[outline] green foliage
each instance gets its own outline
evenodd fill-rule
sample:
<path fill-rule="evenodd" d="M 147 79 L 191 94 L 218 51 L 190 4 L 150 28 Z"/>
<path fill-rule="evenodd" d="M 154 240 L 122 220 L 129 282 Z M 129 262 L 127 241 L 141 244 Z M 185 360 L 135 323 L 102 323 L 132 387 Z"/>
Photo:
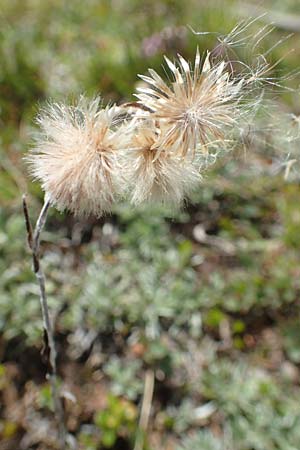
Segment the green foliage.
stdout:
<path fill-rule="evenodd" d="M 105 448 L 111 448 L 114 444 L 119 436 L 128 437 L 132 437 L 136 427 L 137 411 L 135 405 L 123 399 L 110 395 L 108 399 L 106 408 L 95 414 L 94 421 L 101 432 L 101 442 Z"/>
<path fill-rule="evenodd" d="M 119 219 L 124 230 L 119 237 L 122 246 L 114 251 L 113 256 L 99 254 L 97 245 L 94 251 L 90 247 L 88 255 L 90 260 L 81 295 L 65 315 L 68 326 L 73 327 L 82 320 L 88 328 L 120 330 L 125 329 L 128 324 L 144 328 L 147 338 L 154 338 L 171 325 L 173 330 L 185 325 L 192 329 L 193 324 L 189 319 L 192 315 L 201 312 L 204 316 L 204 324 L 210 327 L 218 327 L 227 314 L 238 313 L 245 314 L 252 310 L 258 311 L 267 308 L 272 311 L 296 301 L 299 283 L 294 275 L 300 256 L 292 249 L 280 249 L 280 240 L 253 237 L 245 242 L 243 237 L 242 244 L 235 242 L 238 265 L 234 267 L 216 267 L 212 273 L 200 278 L 192 265 L 193 259 L 197 251 L 190 240 L 178 236 L 174 238 L 170 229 L 170 225 L 163 216 L 155 215 L 149 209 L 148 216 L 145 210 L 141 216 L 135 214 L 122 216 L 120 211 Z M 243 323 L 234 321 L 233 326 L 233 333 L 241 333 L 244 328 Z M 235 223 L 237 227 L 246 220 L 242 217 L 239 222 L 236 218 Z M 236 197 L 236 203 L 244 201 Z M 273 206 L 271 198 L 269 207 Z M 252 226 L 250 220 L 247 225 Z M 276 253 L 276 259 L 272 256 Z"/>
<path fill-rule="evenodd" d="M 292 319 L 286 322 L 282 325 L 282 331 L 281 329 L 283 340 L 283 346 L 290 360 L 298 364 L 300 363 L 300 331 L 298 318 Z"/>
<path fill-rule="evenodd" d="M 223 440 L 216 437 L 210 432 L 201 430 L 190 437 L 185 438 L 180 446 L 176 450 L 232 450 L 236 450 L 230 443 L 229 445 L 230 440 L 228 438 L 228 442 L 224 442 Z"/>
<path fill-rule="evenodd" d="M 47 384 L 41 388 L 39 392 L 39 396 L 38 401 L 40 409 L 41 408 L 45 408 L 52 411 L 54 410 L 53 403 L 52 393 L 50 384 Z"/>
<path fill-rule="evenodd" d="M 123 247 L 115 253 L 113 258 L 103 258 L 96 249 L 87 271 L 82 294 L 67 314 L 68 324 L 75 325 L 80 319 L 89 328 L 93 328 L 105 330 L 135 325 L 143 326 L 148 337 L 154 338 L 159 335 L 162 327 L 161 320 L 174 320 L 179 324 L 187 323 L 187 317 L 195 306 L 195 272 L 183 262 L 186 258 L 185 252 L 179 244 L 171 243 L 171 236 L 164 229 L 163 223 L 158 235 L 156 227 L 136 219 L 132 226 L 128 226 L 124 239 L 129 244 L 131 233 L 135 236 L 135 247 Z M 136 229 L 141 225 L 143 239 L 139 239 L 139 235 Z M 181 305 L 184 297 L 185 303 Z"/>
<path fill-rule="evenodd" d="M 119 438 L 134 442 L 134 437 L 136 433 L 138 412 L 136 406 L 128 400 L 110 394 L 107 399 L 105 408 L 95 412 L 92 425 L 81 427 L 81 431 L 78 437 L 79 448 L 83 450 L 96 450 L 100 448 L 112 449 Z"/>
<path fill-rule="evenodd" d="M 269 374 L 261 368 L 250 367 L 242 362 L 236 364 L 225 360 L 211 365 L 204 375 L 201 381 L 203 385 L 202 390 L 203 395 L 214 401 L 218 408 L 219 413 L 224 417 L 224 429 L 230 432 L 235 450 L 271 450 L 296 449 L 300 438 L 300 409 L 298 400 L 300 392 L 299 388 L 293 388 L 279 383 Z"/>
<path fill-rule="evenodd" d="M 41 247 L 43 267 L 47 275 L 47 293 L 61 352 L 67 352 L 78 330 L 92 334 L 106 356 L 95 370 L 100 371 L 109 394 L 105 407 L 87 413 L 81 410 L 83 421 L 74 432 L 82 450 L 113 449 L 121 438 L 133 446 L 145 371 L 152 367 L 156 377 L 150 429 L 155 438 L 163 435 L 161 449 L 169 435 L 181 442 L 177 450 L 298 450 L 300 439 L 299 379 L 300 347 L 299 327 L 300 257 L 299 185 L 269 174 L 268 148 L 263 145 L 258 156 L 249 152 L 241 158 L 237 153 L 205 178 L 191 205 L 183 211 L 167 211 L 161 207 L 145 207 L 133 211 L 129 205 L 117 206 L 112 216 L 98 221 L 78 221 L 51 211 Z M 28 182 L 22 156 L 29 141 L 37 106 L 50 97 L 54 99 L 72 98 L 83 92 L 92 95 L 100 92 L 106 100 L 131 100 L 138 73 L 144 73 L 151 66 L 164 76 L 161 66 L 163 52 L 171 57 L 179 52 L 189 59 L 194 56 L 196 44 L 203 51 L 216 46 L 216 34 L 198 36 L 181 26 L 189 25 L 196 30 L 225 33 L 236 24 L 237 1 L 213 2 L 172 0 L 78 1 L 67 2 L 26 0 L 5 0 L 1 2 L 0 33 L 0 122 L 1 126 L 0 159 L 0 316 L 1 351 L 9 359 L 11 350 L 42 346 L 42 325 L 37 284 L 32 272 L 21 208 L 21 194 L 29 190 L 34 198 L 41 198 L 40 187 Z M 273 62 L 283 57 L 275 70 L 288 74 L 299 65 L 298 58 L 288 53 L 291 46 L 297 49 L 299 38 L 297 32 L 293 38 L 272 51 Z M 14 365 L 9 361 L 0 366 L 1 403 L 15 397 Z M 20 426 L 1 414 L 0 441 L 17 435 Z M 269 1 L 265 4 L 282 12 L 299 12 L 299 0 Z M 38 408 L 52 409 L 49 386 L 43 384 L 37 399 Z M 282 30 L 267 37 L 267 44 L 271 46 L 285 34 Z M 287 100 L 298 111 L 297 95 Z M 31 208 L 32 218 L 39 213 L 35 202 Z M 84 377 L 94 384 L 90 367 Z M 199 237 L 197 226 L 205 231 L 203 241 Z M 283 27 L 287 16 L 279 15 L 278 20 Z M 277 341 L 265 337 L 271 329 Z M 26 360 L 26 366 L 35 367 L 35 361 Z M 71 381 L 81 382 L 73 371 Z M 282 152 L 281 141 L 274 143 Z M 25 407 L 19 400 L 18 409 Z"/>
<path fill-rule="evenodd" d="M 129 361 L 124 362 L 116 357 L 112 357 L 104 367 L 103 369 L 105 374 L 112 379 L 111 387 L 111 391 L 115 396 L 119 396 L 125 397 L 131 400 L 136 400 L 138 396 L 140 396 L 143 390 L 143 385 L 141 381 L 138 377 L 138 372 L 141 368 L 141 362 L 137 360 Z"/>
<path fill-rule="evenodd" d="M 0 208 L 0 269 L 1 273 L 0 284 L 0 306 L 1 310 L 0 321 L 0 330 L 8 340 L 17 337 L 21 337 L 32 343 L 40 340 L 42 331 L 42 319 L 40 314 L 39 295 L 39 290 L 34 276 L 32 272 L 30 255 L 27 249 L 26 234 L 24 226 L 24 221 L 20 209 L 16 210 L 6 211 Z M 58 262 L 63 262 L 58 253 L 46 251 L 43 257 L 43 264 L 46 271 L 49 270 L 52 274 L 47 281 L 47 289 L 49 296 L 49 303 L 53 311 L 58 311 L 62 306 L 62 300 L 64 292 L 64 274 L 60 270 Z M 67 293 L 72 293 L 72 287 L 66 286 Z M 62 298 L 58 298 L 56 294 L 59 289 L 62 294 Z M 48 236 L 51 241 L 51 234 Z"/>

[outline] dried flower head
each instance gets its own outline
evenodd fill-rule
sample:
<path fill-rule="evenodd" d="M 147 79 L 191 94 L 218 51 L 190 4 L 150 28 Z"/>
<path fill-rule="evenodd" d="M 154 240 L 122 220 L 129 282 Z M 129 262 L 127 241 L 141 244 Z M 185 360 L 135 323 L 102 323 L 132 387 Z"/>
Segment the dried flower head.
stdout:
<path fill-rule="evenodd" d="M 203 154 L 207 154 L 211 146 L 227 146 L 229 131 L 236 127 L 243 110 L 241 91 L 245 80 L 232 78 L 227 70 L 227 65 L 223 60 L 212 67 L 210 60 L 211 55 L 207 54 L 201 70 L 201 58 L 197 49 L 193 71 L 185 59 L 179 55 L 177 65 L 173 64 L 169 59 L 165 57 L 166 62 L 174 77 L 174 82 L 170 85 L 166 84 L 160 76 L 153 70 L 149 69 L 150 76 L 139 75 L 150 87 L 143 87 L 138 89 L 139 93 L 136 95 L 142 105 L 152 111 L 153 118 L 159 121 L 162 132 L 157 146 L 161 149 L 170 150 L 184 156 L 190 151 L 194 153 L 198 150 Z"/>
<path fill-rule="evenodd" d="M 158 143 L 161 137 L 161 131 L 156 125 L 154 121 L 148 120 L 144 120 L 138 127 L 132 137 L 131 143 L 131 147 L 126 154 L 126 162 L 124 166 L 128 182 L 131 187 L 131 202 L 136 205 L 145 202 L 156 202 L 165 203 L 177 207 L 181 205 L 185 198 L 187 198 L 199 183 L 201 178 L 195 159 L 190 154 L 190 157 L 183 158 L 179 155 L 158 148 Z"/>
<path fill-rule="evenodd" d="M 75 107 L 54 104 L 44 111 L 38 119 L 41 130 L 35 147 L 27 158 L 30 164 L 32 174 L 40 181 L 48 199 L 60 210 L 68 209 L 78 215 L 94 214 L 98 216 L 110 210 L 118 194 L 129 193 L 133 205 L 152 200 L 180 206 L 201 179 L 200 172 L 207 163 L 213 161 L 220 151 L 233 148 L 238 141 L 245 146 L 248 141 L 254 142 L 252 123 L 259 110 L 264 116 L 264 110 L 260 107 L 265 85 L 272 88 L 281 88 L 281 84 L 271 73 L 281 60 L 271 65 L 267 62 L 267 54 L 286 39 L 281 40 L 263 54 L 259 54 L 260 43 L 273 30 L 267 26 L 252 34 L 251 26 L 257 19 L 241 21 L 227 36 L 218 36 L 216 48 L 202 60 L 197 49 L 193 66 L 180 55 L 175 63 L 164 57 L 171 72 L 173 82 L 167 83 L 153 70 L 149 68 L 149 76 L 139 75 L 145 84 L 137 90 L 137 102 L 128 103 L 120 107 L 100 108 L 99 99 L 87 102 L 83 97 Z M 236 55 L 236 47 L 242 47 L 245 52 L 251 48 L 248 59 L 241 61 Z M 289 142 L 297 143 L 298 136 L 290 135 Z M 255 48 L 255 59 L 253 64 L 253 52 Z M 265 110 L 270 110 L 264 101 Z"/>
<path fill-rule="evenodd" d="M 112 204 L 118 191 L 118 181 L 120 177 L 118 158 L 118 150 L 126 145 L 126 132 L 121 128 L 115 127 L 118 120 L 118 115 L 116 107 L 101 109 L 99 97 L 89 102 L 82 96 L 76 106 L 68 106 L 61 104 L 51 104 L 41 114 L 37 120 L 41 130 L 37 138 L 35 147 L 26 159 L 30 163 L 31 172 L 36 179 L 40 180 L 43 189 L 50 202 L 60 210 L 67 209 L 77 215 L 84 215 L 93 214 L 98 216 L 111 210 Z"/>

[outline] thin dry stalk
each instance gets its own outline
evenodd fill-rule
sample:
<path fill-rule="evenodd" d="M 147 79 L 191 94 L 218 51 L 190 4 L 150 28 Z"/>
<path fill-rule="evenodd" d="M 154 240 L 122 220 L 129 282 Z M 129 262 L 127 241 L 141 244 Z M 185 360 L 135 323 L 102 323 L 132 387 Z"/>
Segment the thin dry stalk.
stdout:
<path fill-rule="evenodd" d="M 154 389 L 155 376 L 153 370 L 147 370 L 145 377 L 144 391 L 140 417 L 139 424 L 136 441 L 135 443 L 134 450 L 143 450 L 144 440 L 145 434 L 147 430 L 151 411 L 152 402 Z"/>
<path fill-rule="evenodd" d="M 57 356 L 56 348 L 54 339 L 53 328 L 51 322 L 48 305 L 45 287 L 45 276 L 41 267 L 40 258 L 40 237 L 46 221 L 48 211 L 50 204 L 49 200 L 45 198 L 44 204 L 39 215 L 34 231 L 32 229 L 25 195 L 23 195 L 23 209 L 27 234 L 27 238 L 28 244 L 32 252 L 33 264 L 33 270 L 38 281 L 40 292 L 40 301 L 43 319 L 44 335 L 44 343 L 45 347 L 43 350 L 44 355 L 47 355 L 48 369 L 48 374 L 47 376 L 50 382 L 54 406 L 54 411 L 58 432 L 58 440 L 60 448 L 62 450 L 66 449 L 66 437 L 67 435 L 64 423 L 64 416 L 63 407 L 59 393 L 57 375 L 57 366 L 56 362 Z"/>

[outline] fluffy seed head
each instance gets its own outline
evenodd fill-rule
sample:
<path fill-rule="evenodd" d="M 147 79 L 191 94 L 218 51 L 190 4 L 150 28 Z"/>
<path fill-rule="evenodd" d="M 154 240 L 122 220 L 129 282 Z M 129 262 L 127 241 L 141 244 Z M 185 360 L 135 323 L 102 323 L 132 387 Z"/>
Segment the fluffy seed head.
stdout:
<path fill-rule="evenodd" d="M 155 123 L 149 120 L 141 124 L 133 135 L 131 142 L 131 148 L 127 151 L 125 171 L 127 175 L 127 179 L 131 188 L 131 202 L 136 205 L 145 202 L 157 202 L 169 204 L 176 207 L 180 206 L 184 200 L 190 195 L 201 179 L 199 168 L 196 163 L 194 158 L 190 157 L 183 158 L 179 155 L 158 148 L 157 144 L 161 137 L 161 130 L 156 127 Z"/>
<path fill-rule="evenodd" d="M 61 104 L 50 104 L 41 114 L 38 119 L 40 127 L 40 132 L 36 139 L 36 145 L 27 158 L 33 176 L 41 182 L 44 191 L 50 202 L 60 210 L 67 209 L 79 216 L 92 214 L 99 216 L 110 210 L 118 190 L 118 181 L 121 177 L 117 158 L 119 149 L 126 144 L 126 132 L 120 128 L 114 129 L 118 116 L 116 107 L 101 109 L 99 97 L 89 102 L 82 96 L 76 106 L 68 106 Z"/>
<path fill-rule="evenodd" d="M 226 69 L 226 65 L 224 61 L 211 66 L 208 53 L 201 70 L 200 56 L 197 49 L 193 71 L 185 59 L 179 55 L 177 65 L 173 64 L 169 59 L 165 59 L 175 81 L 170 85 L 166 84 L 154 70 L 149 69 L 150 76 L 140 76 L 150 87 L 138 89 L 139 93 L 136 95 L 140 103 L 152 111 L 153 118 L 159 121 L 161 127 L 163 131 L 157 146 L 162 149 L 170 149 L 174 152 L 184 156 L 190 151 L 194 153 L 197 149 L 203 154 L 207 154 L 210 147 L 222 146 L 226 145 L 229 130 L 236 127 L 241 111 L 241 91 L 243 84 L 243 79 L 236 80 L 231 78 Z"/>

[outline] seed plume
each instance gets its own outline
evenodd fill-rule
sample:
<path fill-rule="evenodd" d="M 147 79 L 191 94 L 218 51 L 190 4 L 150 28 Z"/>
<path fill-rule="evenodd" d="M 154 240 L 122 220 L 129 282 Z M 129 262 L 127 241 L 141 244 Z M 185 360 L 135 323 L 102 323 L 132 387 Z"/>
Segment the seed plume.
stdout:
<path fill-rule="evenodd" d="M 144 121 L 132 136 L 131 147 L 127 153 L 125 169 L 127 176 L 127 180 L 131 187 L 131 202 L 136 205 L 145 202 L 157 202 L 169 204 L 175 207 L 180 206 L 183 202 L 191 193 L 200 181 L 201 177 L 195 159 L 191 157 L 184 158 L 183 157 L 157 147 L 161 137 L 161 130 L 157 127 L 153 121 Z"/>
<path fill-rule="evenodd" d="M 136 95 L 140 103 L 152 111 L 153 118 L 158 121 L 163 132 L 158 143 L 159 148 L 166 149 L 184 156 L 190 151 L 194 154 L 197 150 L 202 154 L 208 154 L 210 147 L 222 147 L 227 146 L 228 138 L 232 130 L 237 128 L 239 120 L 245 108 L 242 101 L 243 95 L 242 91 L 244 83 L 243 78 L 232 78 L 224 61 L 219 62 L 215 65 L 210 64 L 210 54 L 208 53 L 201 67 L 201 58 L 197 49 L 193 70 L 185 59 L 179 54 L 177 64 L 164 57 L 173 76 L 174 80 L 169 86 L 154 70 L 149 69 L 150 76 L 140 75 L 140 78 L 150 86 L 139 88 Z"/>
<path fill-rule="evenodd" d="M 67 106 L 63 104 L 51 104 L 40 114 L 38 121 L 40 132 L 36 139 L 36 145 L 27 158 L 33 176 L 41 182 L 44 191 L 50 202 L 60 210 L 67 209 L 79 216 L 91 214 L 99 216 L 106 212 L 110 211 L 118 191 L 118 181 L 120 177 L 118 162 L 118 150 L 125 144 L 126 134 L 120 127 L 115 127 L 118 115 L 116 107 L 101 108 L 99 97 L 89 102 L 83 96 L 75 106 Z"/>

